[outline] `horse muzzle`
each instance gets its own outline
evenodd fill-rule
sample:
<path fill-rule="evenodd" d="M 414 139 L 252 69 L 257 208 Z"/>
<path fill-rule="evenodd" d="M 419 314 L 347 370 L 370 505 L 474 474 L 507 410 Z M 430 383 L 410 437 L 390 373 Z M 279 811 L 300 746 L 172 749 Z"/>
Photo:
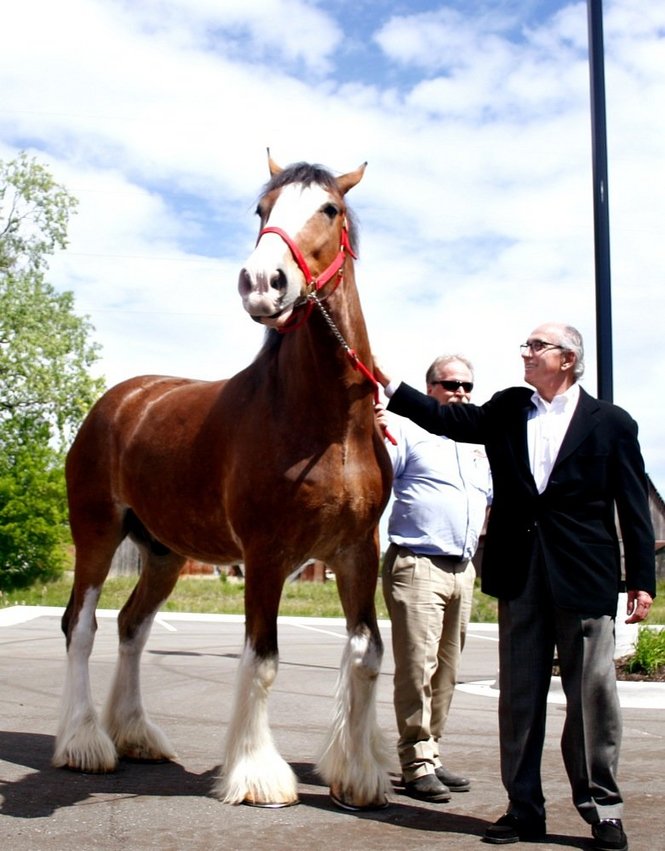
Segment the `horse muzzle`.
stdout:
<path fill-rule="evenodd" d="M 288 278 L 284 271 L 278 268 L 270 273 L 253 271 L 245 267 L 240 272 L 238 282 L 238 289 L 244 308 L 255 321 L 273 327 L 277 327 L 289 317 L 299 293 L 294 297 L 289 293 Z"/>

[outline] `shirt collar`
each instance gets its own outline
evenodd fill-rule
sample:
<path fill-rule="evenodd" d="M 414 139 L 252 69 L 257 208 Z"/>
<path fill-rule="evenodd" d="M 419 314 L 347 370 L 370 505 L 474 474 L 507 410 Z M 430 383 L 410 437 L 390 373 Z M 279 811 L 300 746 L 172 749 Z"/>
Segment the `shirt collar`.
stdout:
<path fill-rule="evenodd" d="M 564 393 L 558 394 L 549 402 L 543 399 L 537 391 L 532 394 L 531 400 L 537 410 L 544 412 L 552 410 L 562 412 L 568 409 L 574 408 L 579 399 L 580 389 L 578 383 L 574 382 Z"/>

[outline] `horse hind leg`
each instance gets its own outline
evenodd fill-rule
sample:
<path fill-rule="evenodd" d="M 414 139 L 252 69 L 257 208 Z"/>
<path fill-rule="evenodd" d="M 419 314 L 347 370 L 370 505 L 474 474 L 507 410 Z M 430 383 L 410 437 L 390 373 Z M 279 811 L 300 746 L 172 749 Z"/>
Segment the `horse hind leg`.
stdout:
<path fill-rule="evenodd" d="M 279 807 L 298 803 L 297 782 L 294 772 L 277 751 L 270 730 L 268 716 L 269 693 L 278 671 L 278 660 L 276 626 L 281 585 L 263 577 L 259 601 L 253 579 L 255 575 L 246 560 L 246 639 L 237 674 L 233 705 L 227 735 L 223 766 L 213 791 L 222 802 L 235 804 L 246 803 L 256 806 Z"/>
<path fill-rule="evenodd" d="M 174 759 L 176 754 L 166 735 L 148 717 L 143 704 L 140 677 L 141 658 L 157 611 L 173 590 L 185 560 L 180 556 L 155 546 L 142 545 L 142 569 L 140 578 L 130 597 L 118 616 L 119 650 L 115 672 L 103 715 L 103 725 L 114 745 L 119 756 L 137 760 L 159 762 Z"/>
<path fill-rule="evenodd" d="M 358 810 L 382 808 L 387 805 L 387 796 L 392 787 L 389 776 L 390 750 L 377 721 L 376 712 L 376 689 L 383 651 L 374 613 L 373 584 L 369 579 L 363 583 L 364 591 L 355 583 L 351 589 L 345 581 L 343 573 L 338 571 L 337 582 L 346 615 L 349 634 L 341 662 L 336 689 L 333 719 L 328 738 L 318 763 L 318 771 L 329 786 L 333 801 L 343 809 Z M 365 613 L 357 606 L 365 596 Z"/>
<path fill-rule="evenodd" d="M 101 725 L 92 698 L 89 671 L 89 660 L 97 627 L 95 612 L 100 593 L 119 540 L 111 537 L 106 543 L 96 542 L 89 555 L 84 544 L 77 545 L 74 587 L 61 624 L 67 640 L 67 656 L 65 682 L 60 710 L 60 716 L 52 764 L 57 767 L 65 767 L 86 772 L 107 772 L 116 769 L 117 756 L 114 744 Z"/>

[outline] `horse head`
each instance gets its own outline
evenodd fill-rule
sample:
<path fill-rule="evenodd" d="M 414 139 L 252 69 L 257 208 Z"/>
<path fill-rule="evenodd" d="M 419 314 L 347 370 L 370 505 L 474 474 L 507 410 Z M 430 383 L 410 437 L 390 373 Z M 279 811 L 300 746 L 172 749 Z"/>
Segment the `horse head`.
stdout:
<path fill-rule="evenodd" d="M 240 272 L 238 286 L 244 308 L 254 320 L 270 327 L 281 329 L 287 325 L 296 308 L 306 303 L 308 295 L 332 281 L 332 288 L 340 281 L 348 254 L 353 255 L 354 231 L 350 212 L 346 207 L 345 194 L 361 180 L 367 163 L 349 173 L 336 177 L 321 166 L 299 163 L 281 169 L 269 155 L 270 180 L 265 186 L 257 207 L 257 213 L 260 219 L 260 231 L 255 248 Z"/>

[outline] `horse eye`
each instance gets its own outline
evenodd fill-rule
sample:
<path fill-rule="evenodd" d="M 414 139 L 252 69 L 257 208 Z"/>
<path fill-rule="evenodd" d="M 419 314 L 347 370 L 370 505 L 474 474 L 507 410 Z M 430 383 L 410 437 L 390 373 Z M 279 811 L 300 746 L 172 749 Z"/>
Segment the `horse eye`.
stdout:
<path fill-rule="evenodd" d="M 339 213 L 338 207 L 331 203 L 324 205 L 321 211 L 332 221 Z"/>

